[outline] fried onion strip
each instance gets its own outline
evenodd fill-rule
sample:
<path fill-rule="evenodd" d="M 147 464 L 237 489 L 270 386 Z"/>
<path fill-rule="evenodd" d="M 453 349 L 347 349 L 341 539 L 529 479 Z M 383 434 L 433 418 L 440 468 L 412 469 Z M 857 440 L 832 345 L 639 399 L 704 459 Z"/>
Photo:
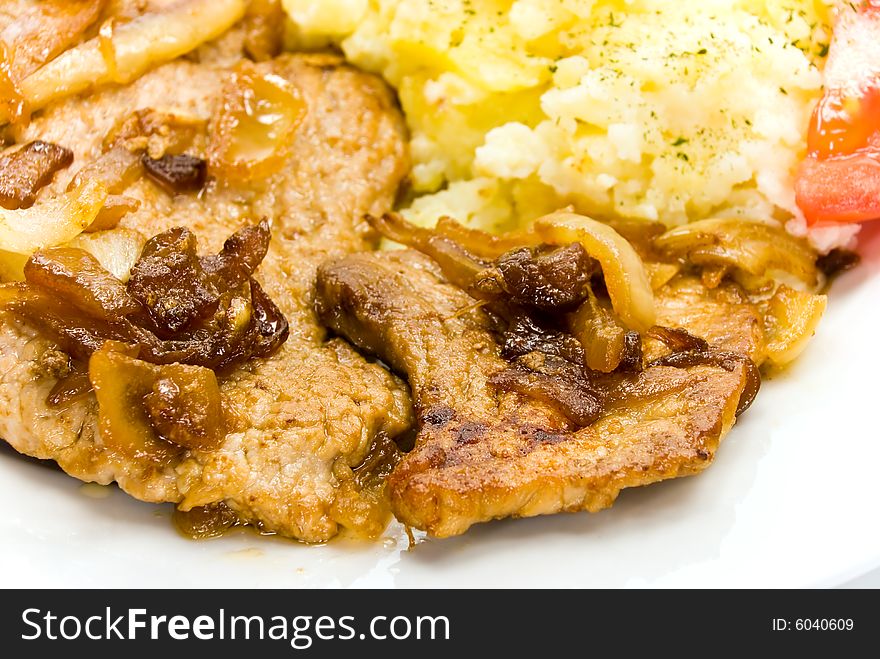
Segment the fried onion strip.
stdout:
<path fill-rule="evenodd" d="M 151 67 L 172 60 L 221 35 L 244 15 L 247 3 L 243 0 L 182 0 L 160 13 L 148 13 L 114 29 L 112 39 L 115 67 L 109 66 L 105 53 L 107 49 L 106 38 L 103 50 L 99 36 L 65 52 L 20 82 L 20 91 L 32 110 L 38 109 L 55 100 L 86 91 L 100 85 L 114 82 L 127 83 L 139 77 Z M 10 121 L 10 115 L 0 106 L 0 123 Z"/>

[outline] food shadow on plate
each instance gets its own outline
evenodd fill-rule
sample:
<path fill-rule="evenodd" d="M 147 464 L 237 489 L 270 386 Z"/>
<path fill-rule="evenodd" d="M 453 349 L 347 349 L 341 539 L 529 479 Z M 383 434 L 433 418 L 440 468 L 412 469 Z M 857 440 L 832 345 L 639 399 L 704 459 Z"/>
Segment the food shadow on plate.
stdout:
<path fill-rule="evenodd" d="M 45 460 L 19 453 L 10 445 L 0 437 L 0 460 L 16 461 L 26 463 L 60 473 L 64 473 L 57 464 L 57 463 L 51 460 Z"/>
<path fill-rule="evenodd" d="M 174 536 L 174 531 L 170 521 L 171 505 L 158 505 L 137 500 L 123 493 L 115 483 L 104 485 L 83 482 L 69 477 L 54 461 L 38 459 L 18 453 L 4 441 L 0 441 L 0 468 L 26 472 L 26 478 L 34 484 L 34 490 L 41 493 L 44 500 L 51 501 L 56 499 L 63 500 L 64 505 L 86 510 L 89 515 L 100 516 L 112 524 L 145 525 L 167 524 L 169 532 Z"/>

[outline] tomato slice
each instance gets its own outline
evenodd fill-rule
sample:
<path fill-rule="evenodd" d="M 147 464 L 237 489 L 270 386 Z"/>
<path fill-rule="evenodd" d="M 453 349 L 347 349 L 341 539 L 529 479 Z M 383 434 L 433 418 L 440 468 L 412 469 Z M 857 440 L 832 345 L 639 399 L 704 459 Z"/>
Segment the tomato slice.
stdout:
<path fill-rule="evenodd" d="M 823 160 L 812 157 L 806 158 L 800 166 L 796 182 L 796 196 L 798 205 L 811 225 L 858 222 L 880 218 L 880 162 L 866 154 L 854 154 L 850 156 Z"/>
<path fill-rule="evenodd" d="M 813 113 L 808 138 L 808 153 L 797 173 L 795 187 L 797 203 L 810 225 L 849 222 L 859 222 L 880 218 L 880 0 L 864 0 L 859 3 L 842 3 L 830 49 L 825 71 L 825 93 Z"/>

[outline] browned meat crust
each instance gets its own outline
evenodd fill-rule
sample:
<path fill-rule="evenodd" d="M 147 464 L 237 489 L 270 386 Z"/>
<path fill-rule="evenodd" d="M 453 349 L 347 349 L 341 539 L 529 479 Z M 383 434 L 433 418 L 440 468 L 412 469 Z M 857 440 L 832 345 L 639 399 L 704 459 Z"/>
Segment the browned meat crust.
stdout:
<path fill-rule="evenodd" d="M 618 374 L 612 388 L 620 394 L 605 416 L 587 428 L 577 429 L 557 409 L 514 393 L 498 393 L 488 384 L 491 376 L 509 366 L 500 356 L 489 317 L 463 291 L 443 281 L 434 263 L 418 253 L 353 254 L 321 267 L 318 278 L 318 310 L 324 322 L 361 348 L 375 354 L 409 378 L 420 424 L 416 445 L 389 478 L 393 509 L 401 521 L 440 537 L 460 534 L 473 524 L 497 518 L 582 510 L 596 511 L 612 504 L 621 489 L 699 472 L 712 461 L 720 441 L 734 423 L 736 410 L 748 377 L 742 363 L 729 370 L 708 364 L 686 368 L 652 367 L 639 374 Z"/>
<path fill-rule="evenodd" d="M 143 178 L 124 193 L 142 201 L 139 210 L 126 216 L 121 224 L 150 236 L 174 226 L 186 226 L 200 238 L 200 252 L 217 252 L 225 238 L 241 226 L 267 216 L 273 224 L 272 246 L 256 277 L 290 320 L 290 337 L 279 353 L 268 359 L 252 361 L 221 380 L 221 391 L 233 428 L 217 452 L 190 451 L 170 465 L 126 458 L 106 449 L 97 430 L 94 395 L 55 409 L 45 403 L 59 373 L 49 365 L 54 346 L 8 314 L 0 316 L 0 435 L 21 453 L 56 460 L 66 472 L 87 481 L 115 482 L 140 500 L 175 502 L 185 509 L 223 500 L 244 519 L 267 530 L 313 542 L 331 538 L 341 525 L 374 534 L 384 526 L 388 509 L 372 494 L 362 494 L 352 473 L 380 437 L 405 431 L 410 422 L 409 398 L 401 382 L 339 340 L 328 341 L 313 312 L 313 279 L 319 262 L 371 246 L 373 236 L 360 217 L 388 210 L 407 167 L 404 130 L 390 93 L 377 79 L 349 68 L 330 56 L 285 56 L 256 66 L 291 80 L 301 91 L 309 109 L 284 169 L 268 179 L 230 187 L 211 181 L 204 193 L 172 196 Z M 149 108 L 208 120 L 215 111 L 223 81 L 240 55 L 230 54 L 236 39 L 232 33 L 216 51 L 201 49 L 202 63 L 180 60 L 156 69 L 132 84 L 52 105 L 25 130 L 19 141 L 42 139 L 72 149 L 75 164 L 39 194 L 62 190 L 74 173 L 101 153 L 101 141 L 112 127 L 137 109 Z M 192 154 L 204 157 L 204 144 Z"/>

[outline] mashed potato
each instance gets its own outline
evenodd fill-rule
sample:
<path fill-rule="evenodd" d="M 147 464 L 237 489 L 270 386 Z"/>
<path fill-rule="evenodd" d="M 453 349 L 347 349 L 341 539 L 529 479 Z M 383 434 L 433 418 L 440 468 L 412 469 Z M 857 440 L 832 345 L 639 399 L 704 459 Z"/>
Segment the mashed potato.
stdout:
<path fill-rule="evenodd" d="M 783 219 L 798 218 L 792 186 L 793 170 L 803 152 L 807 121 L 821 86 L 820 67 L 829 47 L 830 0 L 367 0 L 283 0 L 304 38 L 332 38 L 354 64 L 382 74 L 397 88 L 412 133 L 414 199 L 404 213 L 427 225 L 444 213 L 487 229 L 507 229 L 568 203 L 589 215 L 657 219 L 672 225 L 716 215 Z"/>

